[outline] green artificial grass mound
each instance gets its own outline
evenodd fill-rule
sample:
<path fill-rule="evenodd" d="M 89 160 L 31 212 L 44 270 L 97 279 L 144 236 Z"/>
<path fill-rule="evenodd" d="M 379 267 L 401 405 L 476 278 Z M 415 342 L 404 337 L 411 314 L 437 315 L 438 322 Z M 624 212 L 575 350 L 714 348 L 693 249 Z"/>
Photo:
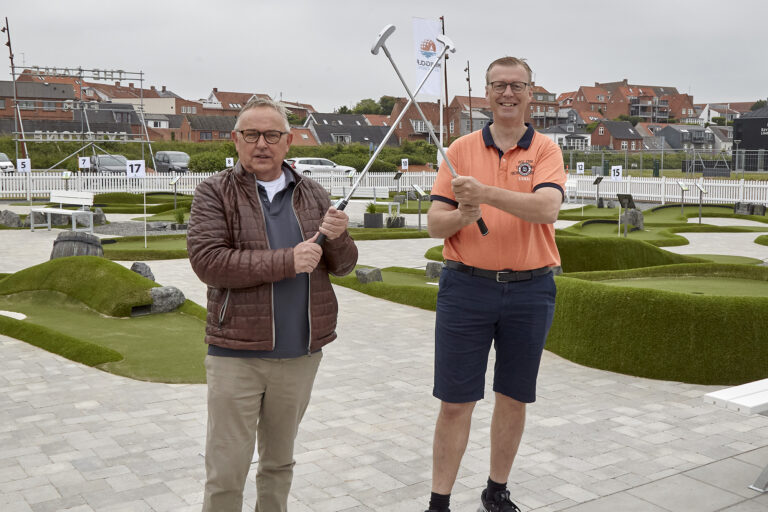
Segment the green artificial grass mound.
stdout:
<path fill-rule="evenodd" d="M 20 271 L 0 281 L 0 296 L 26 291 L 43 290 L 57 291 L 76 299 L 93 309 L 108 316 L 121 317 L 130 316 L 133 307 L 151 305 L 152 300 L 148 289 L 159 285 L 120 265 L 103 258 L 92 256 L 75 256 L 64 258 L 58 258 Z"/>
<path fill-rule="evenodd" d="M 696 263 L 694 264 L 676 264 L 624 270 L 584 272 L 569 273 L 567 277 L 592 281 L 654 277 L 678 277 L 701 276 L 752 279 L 760 281 L 768 281 L 768 267 L 749 265 L 743 265 L 708 263 Z"/>
<path fill-rule="evenodd" d="M 681 263 L 696 263 L 705 261 L 699 258 L 672 253 L 661 249 L 647 242 L 620 237 L 611 238 L 597 237 L 556 237 L 556 242 L 560 253 L 563 271 L 567 273 L 574 272 L 615 270 Z"/>
<path fill-rule="evenodd" d="M 643 377 L 701 384 L 734 385 L 768 377 L 768 298 L 687 295 L 679 293 L 608 285 L 565 276 L 557 277 L 558 294 L 554 320 L 547 342 L 547 349 L 576 363 L 605 370 Z M 733 269 L 733 274 L 748 273 L 756 267 L 746 265 L 745 269 Z M 715 266 L 700 265 L 701 275 L 707 275 Z M 689 266 L 688 273 L 696 266 Z"/>
<path fill-rule="evenodd" d="M 768 246 L 768 235 L 762 235 L 757 237 L 754 241 L 754 243 Z"/>

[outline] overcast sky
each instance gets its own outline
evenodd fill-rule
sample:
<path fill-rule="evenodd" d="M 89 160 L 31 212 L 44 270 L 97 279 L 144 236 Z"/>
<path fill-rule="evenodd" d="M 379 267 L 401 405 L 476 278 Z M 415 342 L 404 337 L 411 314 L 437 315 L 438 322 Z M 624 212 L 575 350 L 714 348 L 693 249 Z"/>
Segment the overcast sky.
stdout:
<path fill-rule="evenodd" d="M 226 91 L 265 93 L 284 100 L 309 103 L 322 112 L 383 95 L 406 96 L 383 52 L 373 56 L 369 51 L 380 29 L 390 23 L 397 27 L 387 45 L 410 85 L 414 88 L 412 17 L 445 18 L 445 32 L 458 49 L 448 62 L 448 97 L 468 94 L 465 69 L 469 60 L 473 96 L 484 95 L 484 71 L 491 60 L 504 55 L 526 57 L 535 74 L 535 83 L 558 95 L 584 85 L 626 79 L 632 84 L 674 86 L 681 92 L 693 94 L 695 102 L 754 101 L 768 96 L 768 0 L 626 1 L 621 0 L 541 1 L 493 0 L 381 0 L 253 0 L 183 1 L 167 0 L 99 1 L 3 0 L 0 16 L 8 17 L 17 69 L 25 65 L 119 69 L 145 72 L 145 85 L 165 86 L 186 99 L 207 98 L 213 87 Z M 3 54 L 2 79 L 10 79 L 7 54 Z"/>

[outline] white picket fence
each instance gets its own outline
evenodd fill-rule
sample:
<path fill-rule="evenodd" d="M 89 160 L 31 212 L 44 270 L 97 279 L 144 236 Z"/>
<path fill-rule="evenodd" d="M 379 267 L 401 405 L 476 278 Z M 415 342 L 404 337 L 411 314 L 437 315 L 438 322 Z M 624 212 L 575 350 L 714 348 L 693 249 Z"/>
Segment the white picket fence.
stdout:
<path fill-rule="evenodd" d="M 699 191 L 695 184 L 701 185 L 707 192 L 703 197 L 703 202 L 709 204 L 741 202 L 768 204 L 768 181 L 761 181 L 695 178 L 681 179 L 663 177 L 655 178 L 643 178 L 627 176 L 619 180 L 603 179 L 599 186 L 600 198 L 615 200 L 618 193 L 631 194 L 635 201 L 658 203 L 679 203 L 682 198 L 687 203 L 698 203 Z M 143 178 L 129 178 L 124 175 L 103 175 L 74 173 L 66 180 L 60 172 L 35 173 L 28 174 L 10 174 L 0 175 L 0 200 L 47 198 L 54 190 L 77 190 L 95 193 L 122 192 L 140 193 L 145 192 L 175 192 L 171 180 L 177 176 L 172 173 L 153 174 Z M 361 182 L 361 187 L 388 187 L 390 191 L 408 191 L 416 184 L 425 191 L 430 191 L 438 173 L 423 171 L 403 174 L 399 180 L 394 181 L 392 173 L 368 173 Z M 577 200 L 596 201 L 598 188 L 593 184 L 595 177 L 570 174 L 567 189 Z M 312 177 L 327 189 L 349 187 L 357 180 L 357 176 L 349 177 L 339 174 L 329 174 L 313 173 Z M 187 173 L 179 176 L 175 191 L 182 194 L 193 194 L 197 185 L 212 174 L 208 173 Z M 688 191 L 682 193 L 678 182 L 687 185 Z"/>

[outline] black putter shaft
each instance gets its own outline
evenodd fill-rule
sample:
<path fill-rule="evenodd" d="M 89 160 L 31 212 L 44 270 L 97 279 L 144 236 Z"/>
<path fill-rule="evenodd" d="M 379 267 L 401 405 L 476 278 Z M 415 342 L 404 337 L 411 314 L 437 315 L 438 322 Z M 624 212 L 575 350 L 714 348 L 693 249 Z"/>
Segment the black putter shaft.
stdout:
<path fill-rule="evenodd" d="M 336 209 L 342 211 L 346 208 L 353 193 L 359 186 L 363 178 L 367 173 L 369 169 L 404 116 L 410 106 L 415 100 L 411 97 L 382 140 L 362 171 L 360 175 L 347 194 L 333 205 Z M 396 27 L 390 24 L 384 27 L 378 36 L 371 50 L 372 54 L 377 54 L 380 48 L 384 47 L 385 40 L 394 32 Z M 433 64 L 416 89 L 416 95 L 420 91 L 436 66 Z M 434 63 L 439 62 L 450 48 L 449 44 L 446 44 Z M 315 243 L 322 245 L 327 237 L 321 233 L 317 238 Z"/>
<path fill-rule="evenodd" d="M 381 46 L 410 98 L 426 126 L 430 136 L 442 156 L 454 178 L 459 176 L 447 156 L 428 119 L 424 114 L 415 98 L 401 74 L 386 46 L 383 43 Z M 476 222 L 481 233 L 485 237 L 488 233 L 488 229 L 481 216 Z M 453 46 L 448 38 L 443 35 L 438 35 L 437 40 L 445 45 L 443 47 Z M 456 51 L 453 47 L 451 51 Z M 430 70 L 435 67 L 434 64 Z"/>

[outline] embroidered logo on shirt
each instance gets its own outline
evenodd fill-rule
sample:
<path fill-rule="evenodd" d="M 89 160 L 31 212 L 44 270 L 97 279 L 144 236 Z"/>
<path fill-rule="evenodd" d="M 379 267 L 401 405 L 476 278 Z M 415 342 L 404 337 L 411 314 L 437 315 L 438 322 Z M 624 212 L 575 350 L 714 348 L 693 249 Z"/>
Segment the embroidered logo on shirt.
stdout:
<path fill-rule="evenodd" d="M 521 176 L 526 176 L 530 175 L 533 171 L 533 163 L 529 160 L 525 160 L 527 161 L 522 161 L 518 163 L 517 169 L 517 173 Z"/>

